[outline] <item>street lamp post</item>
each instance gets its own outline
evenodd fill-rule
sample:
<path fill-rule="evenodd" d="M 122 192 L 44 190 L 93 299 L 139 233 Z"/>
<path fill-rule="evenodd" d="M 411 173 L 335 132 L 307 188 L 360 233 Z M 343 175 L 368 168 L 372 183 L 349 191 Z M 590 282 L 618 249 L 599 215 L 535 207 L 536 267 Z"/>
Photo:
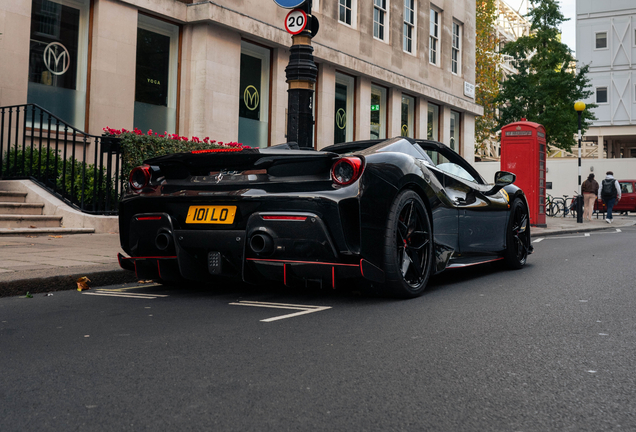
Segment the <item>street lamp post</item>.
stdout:
<path fill-rule="evenodd" d="M 578 115 L 578 179 L 579 193 L 577 201 L 577 223 L 583 223 L 582 215 L 582 211 L 583 205 L 582 201 L 583 197 L 581 189 L 581 155 L 582 147 L 581 149 L 582 133 L 581 134 L 582 126 L 582 113 L 586 107 L 585 103 L 581 101 L 577 101 L 574 105 L 574 108 Z"/>

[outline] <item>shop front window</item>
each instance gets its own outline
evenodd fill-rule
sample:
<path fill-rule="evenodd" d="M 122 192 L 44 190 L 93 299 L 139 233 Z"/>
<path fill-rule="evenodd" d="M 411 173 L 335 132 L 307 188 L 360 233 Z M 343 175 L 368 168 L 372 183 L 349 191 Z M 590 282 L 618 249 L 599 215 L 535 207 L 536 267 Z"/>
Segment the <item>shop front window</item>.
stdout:
<path fill-rule="evenodd" d="M 354 104 L 353 106 L 355 78 L 347 75 L 336 73 L 335 98 L 335 110 L 334 133 L 334 144 L 351 141 L 353 141 L 353 118 Z"/>
<path fill-rule="evenodd" d="M 27 102 L 37 104 L 77 128 L 84 129 L 86 106 L 86 91 L 88 32 L 88 1 L 52 0 L 33 0 L 32 5 Z"/>
<path fill-rule="evenodd" d="M 401 112 L 401 136 L 414 138 L 414 112 L 415 100 L 413 97 L 402 95 Z"/>
<path fill-rule="evenodd" d="M 451 149 L 458 153 L 460 152 L 460 124 L 461 116 L 459 112 L 453 111 L 451 109 L 450 116 L 450 145 Z"/>
<path fill-rule="evenodd" d="M 372 84 L 371 93 L 371 101 L 370 124 L 370 139 L 386 139 L 386 96 L 387 92 L 385 88 L 373 85 Z"/>
<path fill-rule="evenodd" d="M 431 103 L 428 103 L 428 111 L 427 134 L 427 139 L 437 141 L 439 141 L 439 106 Z"/>
<path fill-rule="evenodd" d="M 134 118 L 134 126 L 145 132 L 151 130 L 161 134 L 165 132 L 176 133 L 177 70 L 178 54 L 178 26 L 151 18 L 144 15 L 139 15 L 137 35 L 136 76 Z"/>
<path fill-rule="evenodd" d="M 239 142 L 252 147 L 264 148 L 268 146 L 269 98 L 270 50 L 244 41 L 243 40 L 241 54 L 240 79 L 239 108 Z"/>

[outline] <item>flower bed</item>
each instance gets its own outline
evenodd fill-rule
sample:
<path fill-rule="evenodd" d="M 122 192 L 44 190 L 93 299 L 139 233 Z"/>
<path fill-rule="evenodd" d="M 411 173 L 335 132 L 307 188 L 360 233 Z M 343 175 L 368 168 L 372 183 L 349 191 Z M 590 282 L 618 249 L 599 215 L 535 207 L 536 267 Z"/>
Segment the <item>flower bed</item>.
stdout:
<path fill-rule="evenodd" d="M 144 160 L 173 153 L 182 153 L 196 151 L 217 150 L 221 152 L 226 151 L 240 151 L 244 149 L 252 148 L 236 142 L 223 143 L 225 142 L 218 142 L 207 137 L 203 139 L 196 137 L 189 138 L 175 134 L 169 134 L 166 132 L 159 134 L 150 130 L 146 134 L 136 128 L 132 132 L 125 129 L 118 130 L 107 127 L 103 129 L 105 136 L 119 138 L 121 143 L 122 163 L 122 172 L 127 173 L 131 171 L 134 167 L 142 165 Z"/>

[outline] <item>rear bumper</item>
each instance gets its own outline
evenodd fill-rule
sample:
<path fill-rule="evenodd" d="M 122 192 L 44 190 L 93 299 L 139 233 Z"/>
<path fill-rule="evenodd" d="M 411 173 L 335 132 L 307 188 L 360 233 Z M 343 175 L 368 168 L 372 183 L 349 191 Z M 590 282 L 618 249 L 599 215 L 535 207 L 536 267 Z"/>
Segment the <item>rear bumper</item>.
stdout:
<path fill-rule="evenodd" d="M 212 281 L 217 277 L 237 278 L 254 284 L 264 279 L 276 281 L 289 286 L 303 286 L 309 281 L 317 282 L 324 286 L 336 287 L 338 280 L 363 277 L 381 283 L 385 278 L 381 269 L 352 252 L 344 254 L 339 252 L 324 222 L 315 212 L 257 212 L 250 215 L 244 230 L 219 229 L 201 230 L 176 229 L 171 217 L 166 213 L 147 213 L 135 215 L 130 221 L 128 245 L 131 257 L 119 256 L 120 265 L 125 269 L 135 271 L 139 279 L 161 279 L 168 282 L 186 279 L 198 281 Z"/>

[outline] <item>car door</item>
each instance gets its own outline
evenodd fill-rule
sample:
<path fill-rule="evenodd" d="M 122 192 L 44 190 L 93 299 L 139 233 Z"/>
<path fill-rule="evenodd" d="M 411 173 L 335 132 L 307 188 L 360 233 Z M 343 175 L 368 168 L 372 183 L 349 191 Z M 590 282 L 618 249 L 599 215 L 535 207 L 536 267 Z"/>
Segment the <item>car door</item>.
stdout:
<path fill-rule="evenodd" d="M 506 193 L 502 192 L 489 196 L 483 194 L 490 188 L 473 168 L 462 158 L 450 149 L 441 147 L 436 151 L 425 147 L 426 152 L 431 158 L 438 172 L 446 194 L 457 211 L 458 246 L 460 254 L 493 252 L 502 250 L 505 244 L 505 232 L 507 221 L 507 215 L 508 203 Z"/>
<path fill-rule="evenodd" d="M 613 210 L 622 212 L 623 211 L 636 211 L 636 195 L 634 181 L 624 181 L 619 180 L 619 184 L 621 188 L 621 200 L 617 202 Z"/>

